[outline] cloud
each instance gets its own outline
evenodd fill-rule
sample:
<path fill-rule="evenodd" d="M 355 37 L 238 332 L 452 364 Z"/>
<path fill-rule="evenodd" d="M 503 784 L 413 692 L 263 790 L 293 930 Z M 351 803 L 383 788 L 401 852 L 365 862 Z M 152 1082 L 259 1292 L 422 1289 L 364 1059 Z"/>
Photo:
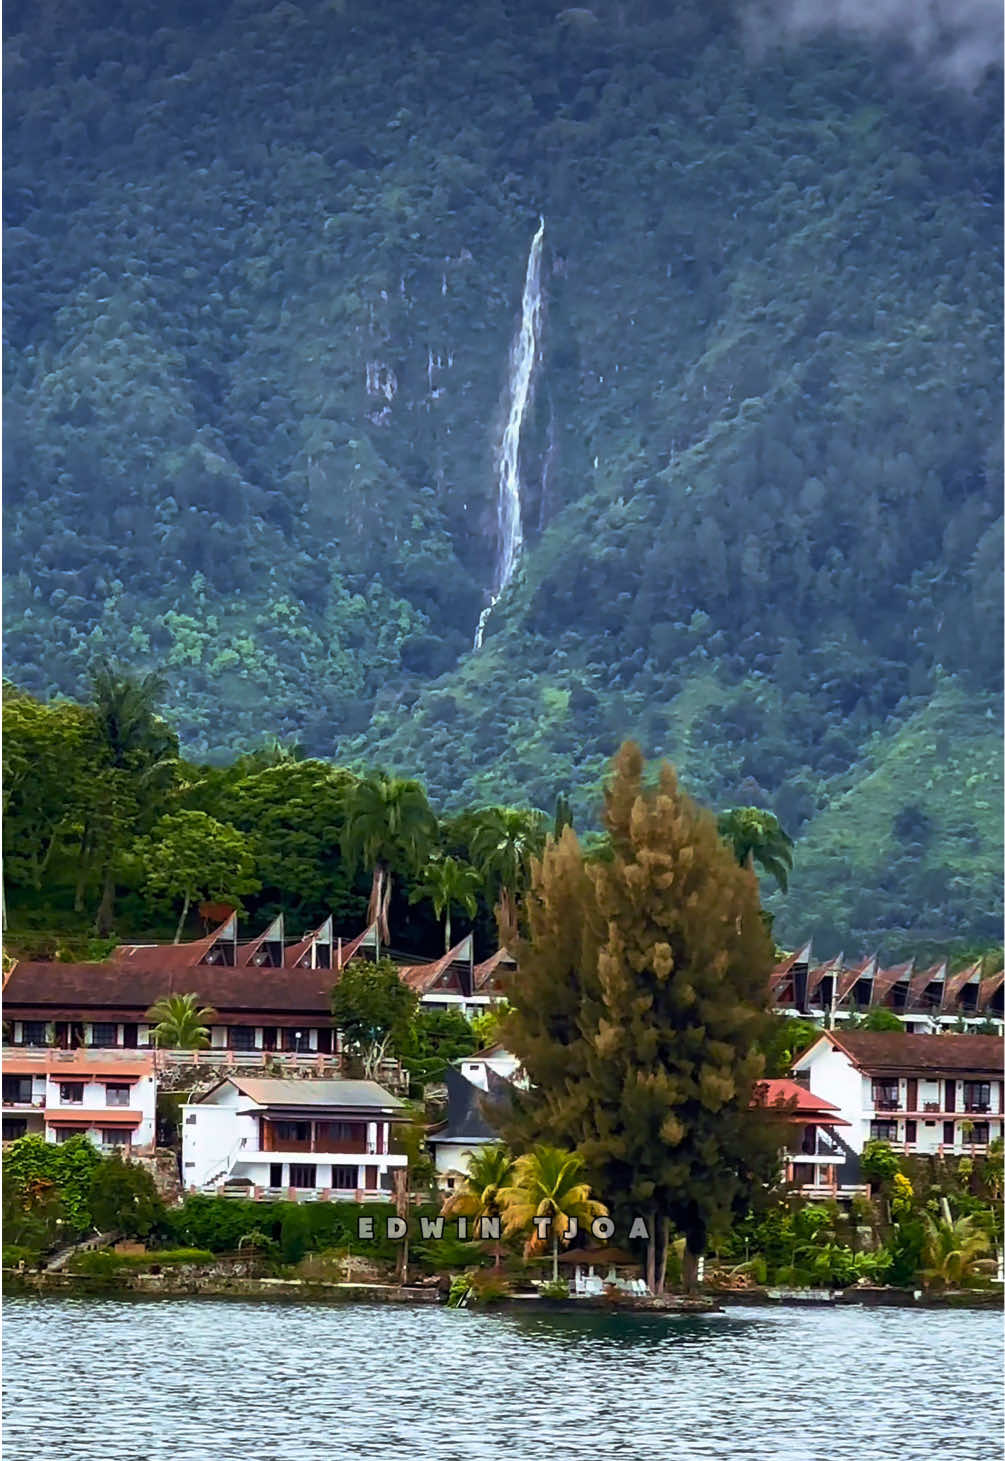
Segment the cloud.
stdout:
<path fill-rule="evenodd" d="M 785 41 L 798 41 L 831 29 L 904 44 L 920 66 L 947 81 L 972 90 L 990 67 L 1001 64 L 1003 45 L 1003 13 L 1001 0 L 749 0 L 741 12 L 747 41 L 758 53 Z"/>

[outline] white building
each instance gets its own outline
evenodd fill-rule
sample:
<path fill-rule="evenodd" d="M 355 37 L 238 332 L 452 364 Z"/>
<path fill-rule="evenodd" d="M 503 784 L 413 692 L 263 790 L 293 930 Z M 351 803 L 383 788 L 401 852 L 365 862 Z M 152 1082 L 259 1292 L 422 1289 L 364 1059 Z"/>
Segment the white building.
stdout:
<path fill-rule="evenodd" d="M 445 1121 L 427 1133 L 427 1144 L 433 1156 L 438 1184 L 444 1191 L 451 1192 L 468 1174 L 472 1157 L 479 1148 L 500 1143 L 501 1137 L 488 1119 L 487 1110 L 493 1102 L 505 1102 L 510 1084 L 489 1067 L 481 1066 L 478 1070 L 485 1080 L 474 1080 L 462 1071 L 466 1061 L 462 1060 L 447 1069 L 444 1079 L 447 1090 L 447 1116 Z"/>
<path fill-rule="evenodd" d="M 81 1049 L 71 1051 L 44 1049 L 4 1050 L 2 1069 L 3 1141 L 10 1141 L 29 1134 L 43 1135 L 48 1142 L 63 1142 L 73 1135 L 86 1134 L 100 1147 L 145 1151 L 154 1149 L 156 1130 L 156 1079 L 153 1056 L 133 1051 Z"/>
<path fill-rule="evenodd" d="M 186 1189 L 216 1190 L 225 1183 L 247 1185 L 250 1195 L 309 1193 L 325 1199 L 361 1200 L 389 1197 L 394 1170 L 407 1167 L 407 1156 L 391 1151 L 391 1126 L 409 1119 L 403 1102 L 373 1081 L 250 1079 L 230 1075 L 182 1107 L 182 1173 Z"/>
<path fill-rule="evenodd" d="M 826 1031 L 793 1062 L 793 1072 L 815 1094 L 833 1103 L 849 1126 L 843 1137 L 858 1154 L 869 1140 L 881 1140 L 909 1154 L 962 1154 L 984 1150 L 990 1142 L 1003 1135 L 1005 1039 L 991 1035 L 951 1034 L 907 1034 L 853 1030 Z"/>
<path fill-rule="evenodd" d="M 463 1075 L 470 1081 L 486 1092 L 489 1088 L 489 1072 L 503 1080 L 524 1087 L 526 1083 L 519 1061 L 502 1046 L 497 1044 L 462 1058 L 457 1062 Z"/>

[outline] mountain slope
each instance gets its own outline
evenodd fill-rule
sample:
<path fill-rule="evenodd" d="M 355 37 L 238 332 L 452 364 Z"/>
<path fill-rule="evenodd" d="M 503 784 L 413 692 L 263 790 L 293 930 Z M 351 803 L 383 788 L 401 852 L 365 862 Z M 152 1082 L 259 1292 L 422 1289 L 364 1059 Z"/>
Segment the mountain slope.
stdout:
<path fill-rule="evenodd" d="M 422 775 L 443 804 L 505 796 L 544 804 L 570 788 L 582 823 L 608 754 L 626 733 L 676 758 L 691 789 L 714 804 L 756 799 L 805 838 L 834 797 L 847 796 L 878 736 L 895 741 L 949 671 L 982 708 L 999 678 L 1000 121 L 995 78 L 974 96 L 939 88 L 905 67 L 903 55 L 832 38 L 751 60 L 731 6 L 633 4 L 569 10 L 535 3 L 408 6 L 393 0 L 373 12 L 345 3 L 87 6 L 62 14 L 56 50 L 47 10 L 15 5 L 7 13 L 7 673 L 37 693 L 77 690 L 98 652 L 171 668 L 174 719 L 189 750 L 218 760 L 274 731 L 316 753 L 384 763 Z M 545 219 L 543 347 L 521 451 L 527 552 L 475 655 L 469 650 L 497 555 L 495 455 L 526 255 L 540 213 Z M 899 927 L 878 883 L 854 928 Z M 949 896 L 946 925 L 967 933 L 969 903 Z"/>

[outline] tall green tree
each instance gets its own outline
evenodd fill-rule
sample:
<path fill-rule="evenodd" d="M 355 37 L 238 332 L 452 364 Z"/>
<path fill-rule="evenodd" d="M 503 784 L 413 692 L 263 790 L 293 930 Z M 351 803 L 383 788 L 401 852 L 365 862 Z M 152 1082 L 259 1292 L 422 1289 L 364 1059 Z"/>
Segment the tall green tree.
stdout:
<path fill-rule="evenodd" d="M 358 781 L 347 794 L 342 847 L 347 860 L 356 865 L 362 862 L 372 869 L 371 892 L 367 915 L 368 921 L 377 923 L 379 932 L 385 943 L 390 937 L 388 918 L 392 870 L 412 872 L 427 860 L 437 834 L 437 823 L 423 788 L 417 781 L 389 776 L 382 772 L 376 772 Z"/>
<path fill-rule="evenodd" d="M 253 892 L 261 886 L 254 874 L 254 859 L 247 838 L 235 828 L 217 821 L 201 811 L 181 811 L 162 817 L 149 836 L 138 844 L 136 854 L 144 870 L 146 888 L 182 903 L 174 938 L 179 943 L 191 903 L 197 898 L 228 899 L 236 904 L 241 894 Z"/>
<path fill-rule="evenodd" d="M 753 867 L 755 863 L 774 878 L 783 892 L 787 890 L 789 874 L 793 864 L 793 841 L 784 830 L 774 814 L 754 807 L 727 808 L 718 818 L 718 833 L 732 849 L 737 862 L 742 866 Z"/>
<path fill-rule="evenodd" d="M 413 1014 L 407 1031 L 399 1041 L 398 1052 L 414 1083 L 421 1085 L 431 1081 L 441 1080 L 446 1069 L 452 1062 L 478 1049 L 478 1041 L 471 1024 L 457 1009 L 420 1009 Z"/>
<path fill-rule="evenodd" d="M 470 858 L 479 869 L 492 895 L 501 905 L 501 921 L 507 925 L 515 923 L 517 901 L 529 884 L 533 859 L 540 856 L 544 848 L 549 828 L 549 818 L 540 810 L 509 807 L 491 807 L 471 814 L 469 829 Z"/>
<path fill-rule="evenodd" d="M 607 1215 L 607 1207 L 591 1196 L 591 1189 L 583 1174 L 584 1160 L 578 1153 L 542 1144 L 517 1158 L 509 1184 L 498 1190 L 496 1199 L 502 1209 L 505 1233 L 511 1234 L 529 1231 L 527 1252 L 538 1252 L 550 1246 L 552 1261 L 552 1280 L 557 1282 L 559 1245 L 572 1239 L 573 1223 L 586 1227 L 596 1218 Z M 548 1227 L 535 1225 L 535 1219 L 548 1219 Z"/>
<path fill-rule="evenodd" d="M 153 1043 L 159 1047 L 186 1049 L 202 1049 L 209 1045 L 210 1038 L 208 1026 L 217 1014 L 211 1006 L 200 1007 L 196 993 L 166 995 L 156 1002 L 146 1014 L 153 1027 L 152 1033 Z"/>
<path fill-rule="evenodd" d="M 341 1034 L 344 1047 L 360 1055 L 365 1075 L 370 1079 L 375 1075 L 384 1056 L 407 1040 L 410 1023 L 418 1006 L 418 996 L 400 978 L 393 961 L 382 959 L 375 962 L 354 959 L 342 972 L 332 994 L 332 1012 L 335 1023 Z"/>
<path fill-rule="evenodd" d="M 611 847 L 610 860 L 585 865 L 569 830 L 558 848 L 563 866 L 545 859 L 531 899 L 528 938 L 517 946 L 518 971 L 507 991 L 516 1012 L 507 1020 L 506 1039 L 532 1085 L 514 1117 L 515 1136 L 556 1139 L 581 1151 L 590 1179 L 626 1211 L 647 1214 L 649 1286 L 660 1288 L 671 1224 L 686 1238 L 686 1280 L 693 1282 L 698 1256 L 704 1252 L 709 1229 L 724 1227 L 748 1180 L 771 1174 L 775 1141 L 762 1117 L 751 1112 L 751 1097 L 764 1068 L 759 1046 L 767 1039 L 772 948 L 760 920 L 756 881 L 724 848 L 711 818 L 680 792 L 672 769 L 664 764 L 655 788 L 644 785 L 642 753 L 629 743 L 619 751 L 605 796 L 605 824 Z M 589 929 L 573 995 L 564 1006 L 554 988 L 566 978 L 570 943 Z M 557 915 L 547 906 L 555 883 Z"/>
<path fill-rule="evenodd" d="M 120 1153 L 114 1151 L 96 1167 L 92 1177 L 90 1193 L 90 1209 L 95 1226 L 104 1231 L 116 1231 L 127 1237 L 144 1238 L 149 1236 L 163 1216 L 164 1206 L 149 1172 L 134 1162 L 124 1161 Z"/>
<path fill-rule="evenodd" d="M 451 912 L 454 907 L 461 908 L 471 919 L 476 915 L 478 904 L 477 895 L 483 881 L 475 868 L 451 856 L 447 856 L 429 861 L 422 872 L 422 881 L 409 892 L 409 903 L 415 903 L 426 900 L 431 901 L 436 918 L 444 917 L 444 952 L 451 948 Z"/>

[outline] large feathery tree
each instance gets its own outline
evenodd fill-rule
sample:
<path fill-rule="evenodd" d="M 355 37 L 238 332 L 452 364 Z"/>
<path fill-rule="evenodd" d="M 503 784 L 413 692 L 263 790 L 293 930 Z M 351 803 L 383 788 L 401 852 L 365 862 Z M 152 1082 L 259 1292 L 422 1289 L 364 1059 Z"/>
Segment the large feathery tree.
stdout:
<path fill-rule="evenodd" d="M 492 1144 L 479 1148 L 470 1158 L 463 1186 L 449 1197 L 442 1210 L 446 1217 L 463 1216 L 477 1221 L 481 1219 L 502 1219 L 501 1192 L 512 1179 L 514 1172 L 514 1159 L 504 1146 Z M 501 1261 L 501 1249 L 497 1243 L 495 1251 L 495 1266 L 499 1268 Z"/>
<path fill-rule="evenodd" d="M 379 934 L 386 943 L 390 937 L 388 918 L 392 870 L 411 872 L 427 860 L 437 834 L 437 823 L 421 784 L 414 780 L 391 777 L 382 772 L 375 772 L 360 779 L 347 795 L 342 847 L 346 860 L 358 867 L 362 861 L 372 869 L 371 891 L 367 915 L 368 923 L 377 923 Z"/>
<path fill-rule="evenodd" d="M 671 1223 L 687 1240 L 685 1278 L 691 1284 L 710 1229 L 725 1224 L 749 1181 L 774 1170 L 777 1142 L 749 1106 L 764 1063 L 758 1049 L 769 1033 L 769 986 L 774 951 L 760 919 L 756 878 L 736 862 L 718 837 L 713 819 L 679 791 L 672 768 L 663 765 L 657 787 L 646 786 L 641 751 L 630 743 L 620 749 L 604 802 L 609 856 L 587 863 L 570 828 L 545 854 L 527 904 L 527 936 L 512 949 L 519 965 L 505 987 L 513 1009 L 502 1036 L 527 1073 L 531 1089 L 517 1094 L 502 1130 L 513 1146 L 543 1139 L 561 1142 L 581 1152 L 590 1178 L 625 1216 L 645 1215 L 649 1237 L 647 1269 L 650 1288 L 661 1288 Z"/>
<path fill-rule="evenodd" d="M 151 1007 L 146 1018 L 153 1024 L 152 1039 L 155 1046 L 193 1050 L 206 1048 L 209 1044 L 209 1024 L 216 1016 L 216 1012 L 212 1007 L 199 1005 L 198 996 L 193 993 L 164 996 Z"/>
<path fill-rule="evenodd" d="M 783 893 L 787 890 L 789 874 L 793 864 L 793 842 L 773 813 L 754 807 L 741 807 L 724 810 L 719 816 L 717 825 L 720 837 L 731 847 L 737 862 L 742 866 L 752 868 L 755 863 L 766 873 L 774 877 Z"/>
<path fill-rule="evenodd" d="M 444 952 L 451 948 L 451 912 L 453 907 L 460 907 L 472 919 L 477 911 L 477 895 L 482 886 L 482 879 L 474 867 L 450 856 L 432 859 L 423 870 L 421 883 L 414 887 L 409 894 L 409 903 L 415 903 L 427 900 L 432 903 L 435 916 L 444 919 Z"/>
<path fill-rule="evenodd" d="M 552 1280 L 557 1282 L 559 1244 L 571 1241 L 576 1225 L 586 1227 L 596 1218 L 607 1215 L 607 1208 L 600 1202 L 592 1198 L 590 1186 L 583 1178 L 584 1161 L 578 1153 L 541 1144 L 516 1160 L 511 1182 L 499 1190 L 497 1198 L 503 1213 L 504 1231 L 509 1235 L 528 1232 L 526 1247 L 528 1254 L 543 1251 L 550 1241 L 552 1260 Z M 549 1218 L 548 1237 L 541 1236 L 533 1220 Z"/>

